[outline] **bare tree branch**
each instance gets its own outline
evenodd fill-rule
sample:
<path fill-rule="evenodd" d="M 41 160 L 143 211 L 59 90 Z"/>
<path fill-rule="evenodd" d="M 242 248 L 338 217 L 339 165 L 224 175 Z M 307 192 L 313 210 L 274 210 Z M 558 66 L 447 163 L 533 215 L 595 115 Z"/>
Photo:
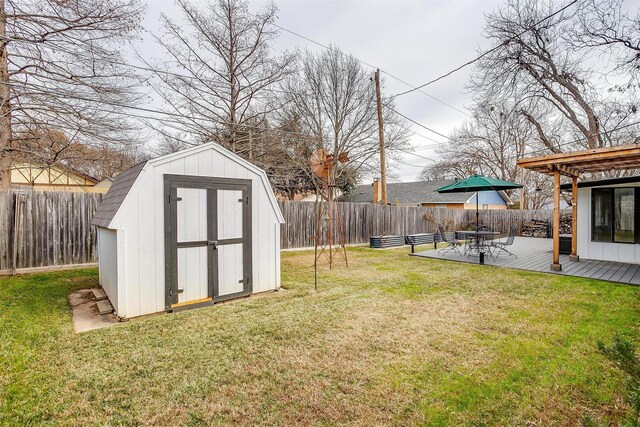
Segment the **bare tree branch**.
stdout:
<path fill-rule="evenodd" d="M 122 61 L 121 50 L 132 38 L 139 28 L 142 10 L 136 0 L 0 0 L 0 148 L 20 148 L 22 153 L 29 148 L 39 155 L 33 145 L 19 147 L 25 138 L 15 136 L 27 134 L 47 134 L 52 128 L 64 132 L 71 141 L 82 140 L 86 144 L 117 149 L 131 145 L 138 128 L 123 111 L 110 105 L 134 105 L 140 95 L 135 91 L 141 81 L 131 71 L 115 64 Z M 4 150 L 0 157 L 0 185 L 7 187 L 10 181 L 8 171 L 13 160 L 10 150 Z"/>

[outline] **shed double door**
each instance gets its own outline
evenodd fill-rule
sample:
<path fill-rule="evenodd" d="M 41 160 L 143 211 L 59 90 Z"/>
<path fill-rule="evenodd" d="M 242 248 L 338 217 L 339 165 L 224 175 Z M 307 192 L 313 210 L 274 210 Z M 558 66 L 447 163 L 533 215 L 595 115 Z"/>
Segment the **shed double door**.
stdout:
<path fill-rule="evenodd" d="M 251 181 L 247 180 L 175 175 L 165 175 L 165 236 L 166 310 L 172 310 L 178 307 L 209 304 L 250 294 L 252 290 L 251 275 Z"/>

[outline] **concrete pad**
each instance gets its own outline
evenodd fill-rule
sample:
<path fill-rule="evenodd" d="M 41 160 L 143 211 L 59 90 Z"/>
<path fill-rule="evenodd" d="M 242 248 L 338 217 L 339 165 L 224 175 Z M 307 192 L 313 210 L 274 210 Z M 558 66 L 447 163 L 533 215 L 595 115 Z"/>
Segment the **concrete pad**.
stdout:
<path fill-rule="evenodd" d="M 69 295 L 69 302 L 72 308 L 72 319 L 74 330 L 78 333 L 106 327 L 118 324 L 119 320 L 115 314 L 100 315 L 93 296 L 93 289 L 84 289 L 75 292 Z"/>

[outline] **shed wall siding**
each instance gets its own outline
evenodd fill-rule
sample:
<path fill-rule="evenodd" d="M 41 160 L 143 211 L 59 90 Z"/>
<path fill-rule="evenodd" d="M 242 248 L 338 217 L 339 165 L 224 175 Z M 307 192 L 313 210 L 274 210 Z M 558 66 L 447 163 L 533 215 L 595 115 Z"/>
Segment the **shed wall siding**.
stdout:
<path fill-rule="evenodd" d="M 98 250 L 99 272 L 99 279 L 101 287 L 103 288 L 115 310 L 118 311 L 118 295 L 117 242 L 117 231 L 98 227 Z"/>
<path fill-rule="evenodd" d="M 279 276 L 278 272 L 280 260 L 278 219 L 264 186 L 260 175 L 248 169 L 241 164 L 210 149 L 155 165 L 150 162 L 146 165 L 130 192 L 117 215 L 117 227 L 127 230 L 126 237 L 125 279 L 128 284 L 126 288 L 126 317 L 133 317 L 165 310 L 164 243 L 164 174 L 170 174 L 247 179 L 252 179 L 252 213 L 253 293 L 276 289 L 279 284 Z"/>
<path fill-rule="evenodd" d="M 578 228 L 577 232 L 578 236 L 578 254 L 581 258 L 599 260 L 629 263 L 636 263 L 640 262 L 640 245 L 623 243 L 595 242 L 591 241 L 591 188 L 580 188 L 578 191 Z M 625 184 L 626 185 L 608 186 L 606 188 L 615 187 L 629 187 L 633 185 Z"/>

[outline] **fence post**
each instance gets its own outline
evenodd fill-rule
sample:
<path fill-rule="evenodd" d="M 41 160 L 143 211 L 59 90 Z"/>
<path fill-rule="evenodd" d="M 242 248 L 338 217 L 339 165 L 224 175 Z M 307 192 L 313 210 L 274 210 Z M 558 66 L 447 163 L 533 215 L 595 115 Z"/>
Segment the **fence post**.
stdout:
<path fill-rule="evenodd" d="M 19 235 L 21 218 L 21 193 L 14 193 L 14 214 L 13 223 L 11 228 L 13 231 L 13 241 L 11 263 L 11 274 L 15 276 L 17 268 Z"/>

